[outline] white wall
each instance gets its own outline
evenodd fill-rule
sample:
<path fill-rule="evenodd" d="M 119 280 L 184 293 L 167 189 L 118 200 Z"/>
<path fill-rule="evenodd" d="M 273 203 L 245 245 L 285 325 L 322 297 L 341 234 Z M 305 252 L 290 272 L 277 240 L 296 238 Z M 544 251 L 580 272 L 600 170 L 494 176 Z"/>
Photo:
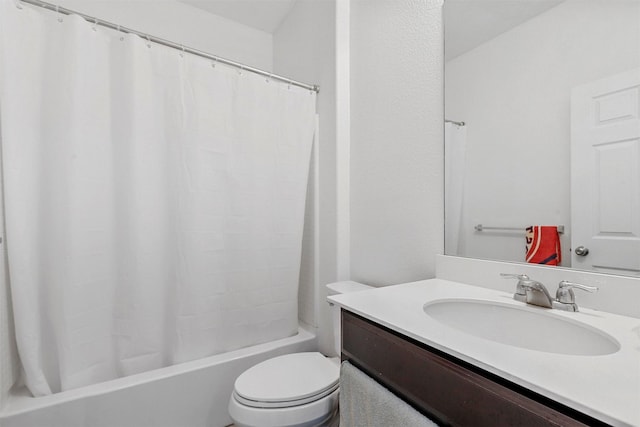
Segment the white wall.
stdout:
<path fill-rule="evenodd" d="M 479 223 L 490 226 L 522 227 L 534 224 L 567 225 L 562 241 L 564 255 L 563 265 L 570 265 L 570 96 L 572 87 L 640 66 L 640 2 L 589 0 L 569 0 L 446 64 L 446 118 L 467 122 L 467 169 L 462 239 L 458 255 L 502 260 L 523 261 L 525 244 L 522 234 L 488 232 L 474 233 L 473 226 Z"/>
<path fill-rule="evenodd" d="M 251 28 L 172 0 L 124 1 L 94 0 L 59 0 L 53 3 L 86 14 L 179 43 L 229 59 L 267 70 L 272 70 L 273 51 L 271 34 Z M 17 378 L 18 366 L 10 309 L 8 302 L 10 294 L 4 274 L 4 267 L 0 266 L 0 409 L 2 406 L 9 389 Z M 4 246 L 2 248 L 0 265 L 4 263 Z"/>
<path fill-rule="evenodd" d="M 443 252 L 443 53 L 441 1 L 415 0 L 351 0 L 351 204 L 351 279 L 369 284 L 384 285 L 434 277 L 435 255 Z"/>
<path fill-rule="evenodd" d="M 321 352 L 331 352 L 331 321 L 325 300 L 325 283 L 348 278 L 370 284 L 381 285 L 432 277 L 434 273 L 435 254 L 443 252 L 442 52 L 441 2 L 416 0 L 300 0 L 274 35 L 274 71 L 300 80 L 319 84 L 321 88 L 318 100 L 321 128 L 319 171 L 320 183 L 319 206 L 319 223 L 320 227 L 318 285 L 316 293 L 316 316 Z M 303 259 L 301 294 L 310 294 L 311 266 L 309 257 Z M 309 304 L 300 299 L 301 319 L 311 321 Z M 313 242 L 305 240 L 305 255 L 313 251 Z M 350 197 L 346 206 L 339 201 Z M 347 135 L 339 131 L 347 127 Z"/>
<path fill-rule="evenodd" d="M 255 29 L 173 0 L 128 0 L 124 1 L 102 0 L 53 0 L 49 2 L 139 31 L 146 33 L 228 59 L 266 70 L 272 70 L 272 34 Z"/>
<path fill-rule="evenodd" d="M 319 194 L 313 194 L 313 188 L 309 188 L 303 247 L 303 260 L 299 299 L 300 319 L 307 323 L 318 327 L 320 351 L 327 352 L 331 351 L 331 324 L 326 297 L 325 284 L 336 280 L 336 97 L 336 59 L 335 26 L 336 0 L 299 0 L 274 35 L 274 72 L 308 83 L 320 85 L 317 108 L 320 118 L 320 139 L 318 147 L 318 160 Z M 317 208 L 319 231 L 319 241 L 314 243 L 310 227 L 314 222 L 311 200 L 317 197 L 318 204 Z M 314 269 L 314 259 L 319 263 Z"/>

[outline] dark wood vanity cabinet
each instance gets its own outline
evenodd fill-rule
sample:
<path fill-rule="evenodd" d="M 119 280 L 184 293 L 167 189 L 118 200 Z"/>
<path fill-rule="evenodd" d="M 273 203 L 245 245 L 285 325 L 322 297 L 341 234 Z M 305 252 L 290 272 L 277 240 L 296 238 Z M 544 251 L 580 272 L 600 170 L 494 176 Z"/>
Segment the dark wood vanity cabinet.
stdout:
<path fill-rule="evenodd" d="M 606 424 L 555 402 L 421 343 L 404 336 L 342 309 L 342 359 L 347 360 L 430 418 L 442 425 L 479 427 L 484 426 L 597 426 Z"/>

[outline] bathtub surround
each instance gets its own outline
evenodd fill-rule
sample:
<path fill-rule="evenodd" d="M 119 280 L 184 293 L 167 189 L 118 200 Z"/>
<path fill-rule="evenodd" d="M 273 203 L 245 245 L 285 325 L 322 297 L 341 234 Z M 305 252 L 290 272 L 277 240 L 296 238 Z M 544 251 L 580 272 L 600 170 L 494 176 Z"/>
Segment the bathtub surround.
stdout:
<path fill-rule="evenodd" d="M 312 351 L 316 348 L 315 336 L 311 331 L 301 328 L 295 336 L 234 351 L 81 388 L 54 394 L 35 399 L 23 393 L 14 393 L 10 396 L 0 417 L 0 426 L 5 427 L 45 426 L 60 427 L 174 427 L 178 426 L 199 427 L 222 427 L 230 425 L 232 421 L 227 412 L 230 391 L 237 376 L 250 367 L 267 359 L 290 353 Z"/>
<path fill-rule="evenodd" d="M 226 66 L 212 67 L 210 61 L 106 29 L 93 29 L 90 23 L 77 16 L 59 17 L 48 11 L 2 3 L 3 58 L 2 109 L 6 229 L 17 344 L 28 388 L 37 396 L 88 385 L 295 334 L 298 325 L 297 292 L 306 184 L 311 145 L 315 128 L 315 93 Z M 41 126 L 30 126 L 35 118 Z M 49 73 L 41 74 L 44 63 Z"/>

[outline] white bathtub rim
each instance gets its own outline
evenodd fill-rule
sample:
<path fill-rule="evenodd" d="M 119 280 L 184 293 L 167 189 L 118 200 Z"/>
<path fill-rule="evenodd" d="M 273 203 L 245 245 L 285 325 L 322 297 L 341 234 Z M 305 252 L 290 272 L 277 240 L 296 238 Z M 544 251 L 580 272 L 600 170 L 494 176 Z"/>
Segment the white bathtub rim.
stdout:
<path fill-rule="evenodd" d="M 0 412 L 0 421 L 4 418 L 20 415 L 35 410 L 47 408 L 62 403 L 81 398 L 86 398 L 103 395 L 125 389 L 129 387 L 150 383 L 186 373 L 208 368 L 214 365 L 260 354 L 266 352 L 273 351 L 279 348 L 316 339 L 316 334 L 311 331 L 315 328 L 299 322 L 297 334 L 289 337 L 232 351 L 161 368 L 82 387 L 45 396 L 33 397 L 23 386 L 17 390 L 11 390 L 4 407 Z"/>

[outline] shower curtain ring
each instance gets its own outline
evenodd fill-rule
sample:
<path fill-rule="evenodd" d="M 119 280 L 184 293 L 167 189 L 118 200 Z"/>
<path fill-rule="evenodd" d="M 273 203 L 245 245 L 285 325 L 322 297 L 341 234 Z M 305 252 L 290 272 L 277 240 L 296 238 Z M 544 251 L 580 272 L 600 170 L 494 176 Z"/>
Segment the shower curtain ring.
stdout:
<path fill-rule="evenodd" d="M 212 68 L 216 68 L 217 63 L 218 59 L 215 55 L 213 58 L 213 62 L 211 64 Z"/>
<path fill-rule="evenodd" d="M 96 18 L 94 18 L 94 25 L 92 27 L 93 31 L 97 31 L 98 19 Z"/>
<path fill-rule="evenodd" d="M 117 24 L 117 32 L 120 33 L 121 33 L 121 29 L 121 28 L 120 24 Z M 124 41 L 124 36 L 121 34 L 120 38 L 120 41 Z"/>
<path fill-rule="evenodd" d="M 16 0 L 15 3 L 16 7 L 19 9 L 23 9 L 22 3 L 21 0 Z"/>
<path fill-rule="evenodd" d="M 150 37 L 149 35 L 146 35 L 147 43 L 147 47 L 150 48 L 151 48 L 151 44 Z"/>
<path fill-rule="evenodd" d="M 62 23 L 64 19 L 63 19 L 62 15 L 59 10 L 60 5 L 56 5 L 56 12 L 59 16 L 58 17 L 58 22 Z"/>
<path fill-rule="evenodd" d="M 180 46 L 182 51 L 180 54 L 181 57 L 184 57 L 185 49 L 184 45 L 181 44 Z"/>

